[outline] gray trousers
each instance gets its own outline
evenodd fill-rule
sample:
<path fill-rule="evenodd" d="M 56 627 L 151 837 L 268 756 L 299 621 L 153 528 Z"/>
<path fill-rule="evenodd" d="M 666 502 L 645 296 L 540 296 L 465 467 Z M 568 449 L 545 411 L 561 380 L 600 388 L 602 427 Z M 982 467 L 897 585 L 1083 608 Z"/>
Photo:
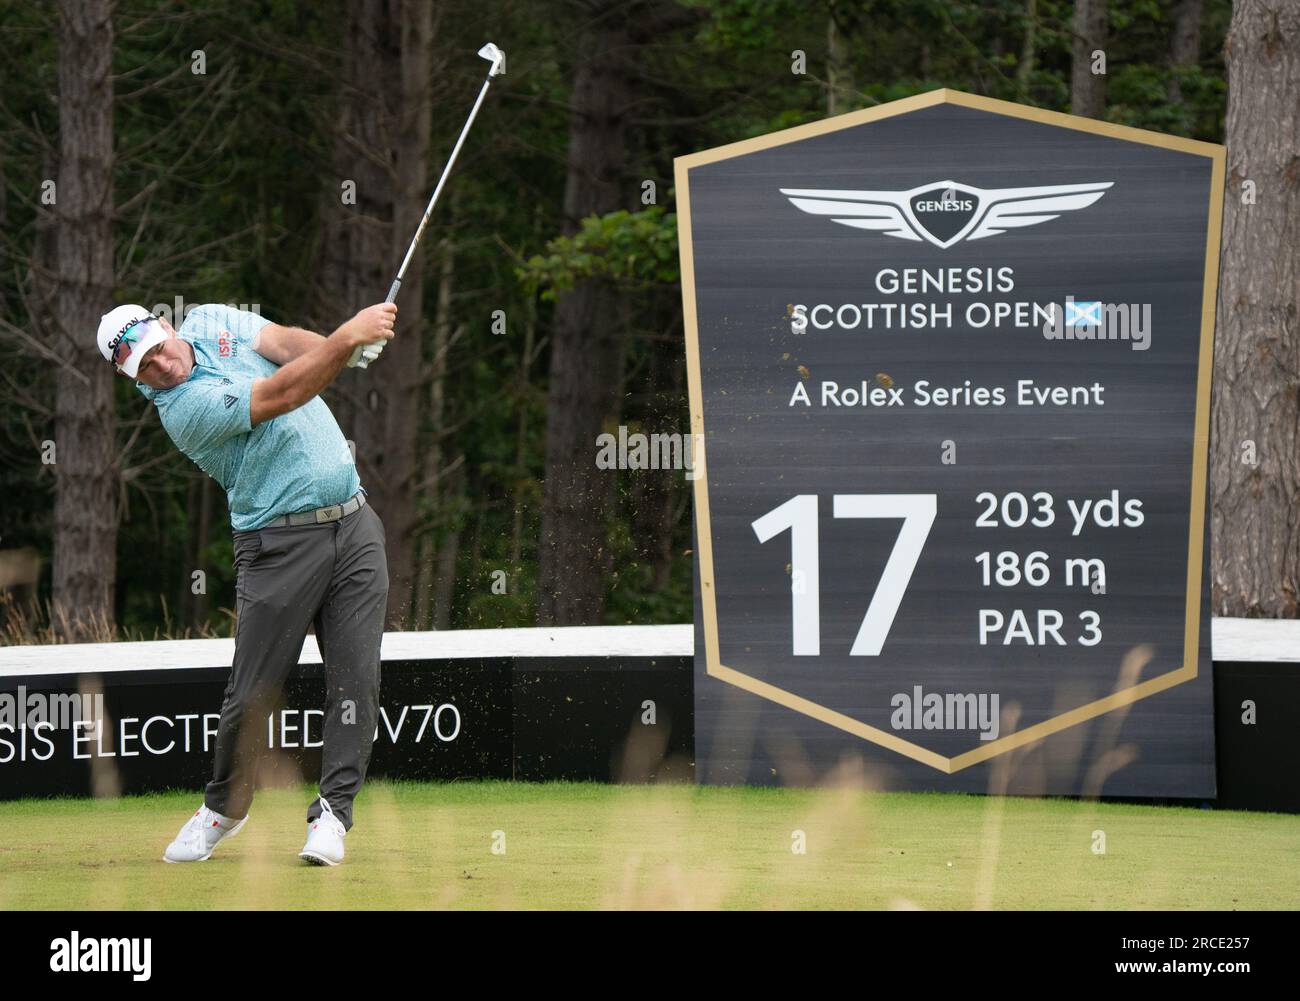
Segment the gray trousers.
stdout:
<path fill-rule="evenodd" d="M 213 778 L 206 788 L 205 804 L 226 817 L 241 818 L 249 813 L 259 761 L 265 756 L 268 714 L 276 709 L 284 683 L 298 661 L 307 628 L 313 623 L 323 660 L 326 691 L 320 793 L 347 829 L 352 826 L 352 803 L 362 785 L 370 759 L 377 722 L 380 675 L 380 652 L 389 583 L 382 521 L 369 504 L 337 521 L 298 527 L 267 528 L 234 533 L 237 609 L 236 645 L 231 676 L 225 692 L 216 742 Z M 308 823 L 322 814 L 319 800 L 312 800 Z"/>

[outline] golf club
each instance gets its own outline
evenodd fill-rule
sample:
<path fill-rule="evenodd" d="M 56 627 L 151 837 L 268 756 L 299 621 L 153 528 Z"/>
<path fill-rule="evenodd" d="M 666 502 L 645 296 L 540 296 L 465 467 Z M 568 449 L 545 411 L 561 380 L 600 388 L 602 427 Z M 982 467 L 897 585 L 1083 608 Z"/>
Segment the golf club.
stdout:
<path fill-rule="evenodd" d="M 476 54 L 492 63 L 488 74 L 449 158 L 389 291 L 385 302 L 394 303 L 404 276 L 452 167 L 485 97 L 493 78 L 504 70 L 505 53 L 493 43 L 487 42 Z M 383 350 L 384 342 L 380 341 L 375 345 L 367 345 L 357 349 L 362 355 L 356 362 L 357 367 L 366 368 Z"/>

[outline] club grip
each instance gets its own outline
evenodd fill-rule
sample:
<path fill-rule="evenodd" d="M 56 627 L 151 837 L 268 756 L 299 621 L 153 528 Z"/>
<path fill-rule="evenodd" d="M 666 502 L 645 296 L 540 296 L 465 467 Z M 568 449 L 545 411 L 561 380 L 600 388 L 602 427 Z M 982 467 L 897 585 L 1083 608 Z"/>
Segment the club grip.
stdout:
<path fill-rule="evenodd" d="M 390 304 L 395 302 L 396 297 L 401 285 L 401 279 L 399 278 L 394 280 L 387 296 L 385 302 Z"/>

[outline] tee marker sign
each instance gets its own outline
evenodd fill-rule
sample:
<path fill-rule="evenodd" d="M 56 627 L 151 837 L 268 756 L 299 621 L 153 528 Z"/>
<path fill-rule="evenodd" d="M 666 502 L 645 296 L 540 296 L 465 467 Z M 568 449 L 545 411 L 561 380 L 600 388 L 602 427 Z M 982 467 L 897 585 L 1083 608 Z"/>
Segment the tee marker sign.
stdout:
<path fill-rule="evenodd" d="M 1009 790 L 1059 794 L 1211 797 L 1215 793 L 1208 614 L 1206 488 L 1213 330 L 1224 175 L 1222 147 L 943 90 L 676 159 L 676 182 L 692 431 L 695 436 L 697 774 L 703 782 L 812 782 L 851 755 L 865 760 L 892 788 L 987 789 L 991 764 L 1011 751 Z"/>

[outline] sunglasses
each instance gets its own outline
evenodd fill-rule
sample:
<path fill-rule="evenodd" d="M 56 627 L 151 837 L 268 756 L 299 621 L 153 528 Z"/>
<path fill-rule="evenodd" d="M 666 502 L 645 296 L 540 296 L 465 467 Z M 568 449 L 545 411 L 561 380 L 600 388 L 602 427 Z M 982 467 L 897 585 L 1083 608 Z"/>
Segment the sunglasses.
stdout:
<path fill-rule="evenodd" d="M 140 338 L 146 329 L 148 323 L 157 320 L 152 316 L 147 316 L 133 321 L 122 330 L 112 348 L 110 361 L 117 367 L 121 368 L 129 356 L 131 348 Z"/>

